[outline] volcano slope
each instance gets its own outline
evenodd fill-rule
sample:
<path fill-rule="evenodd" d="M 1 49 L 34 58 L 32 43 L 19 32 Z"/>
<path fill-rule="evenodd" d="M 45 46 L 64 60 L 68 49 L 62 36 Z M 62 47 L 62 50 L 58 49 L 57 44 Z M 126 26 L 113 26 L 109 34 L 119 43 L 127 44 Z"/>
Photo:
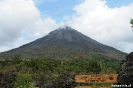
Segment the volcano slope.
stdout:
<path fill-rule="evenodd" d="M 10 58 L 15 55 L 21 55 L 21 58 L 25 59 L 32 58 L 49 59 L 80 59 L 89 57 L 89 54 L 96 54 L 103 55 L 117 59 L 124 59 L 126 54 L 114 48 L 100 43 L 85 35 L 81 33 L 70 27 L 66 26 L 66 27 L 59 28 L 51 32 L 45 36 L 29 43 L 21 46 L 17 48 L 5 52 L 1 52 L 0 54 L 0 58 Z"/>

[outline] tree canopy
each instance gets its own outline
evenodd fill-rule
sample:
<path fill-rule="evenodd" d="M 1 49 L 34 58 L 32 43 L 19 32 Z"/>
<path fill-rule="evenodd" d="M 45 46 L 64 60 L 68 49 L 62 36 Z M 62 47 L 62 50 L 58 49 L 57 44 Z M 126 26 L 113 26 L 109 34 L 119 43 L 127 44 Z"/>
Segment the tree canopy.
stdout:
<path fill-rule="evenodd" d="M 130 18 L 130 24 L 132 24 L 131 28 L 132 26 L 133 28 L 133 19 Z"/>

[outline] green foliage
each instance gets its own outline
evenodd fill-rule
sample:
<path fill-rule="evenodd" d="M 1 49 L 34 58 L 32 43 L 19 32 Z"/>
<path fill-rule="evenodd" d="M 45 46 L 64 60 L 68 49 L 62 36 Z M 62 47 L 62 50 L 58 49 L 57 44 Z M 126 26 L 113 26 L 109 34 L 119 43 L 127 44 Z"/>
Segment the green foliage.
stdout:
<path fill-rule="evenodd" d="M 12 63 L 14 64 L 18 64 L 23 60 L 20 59 L 21 55 L 19 54 L 17 54 L 13 56 L 12 59 Z"/>
<path fill-rule="evenodd" d="M 18 74 L 18 76 L 16 80 L 16 82 L 14 88 L 31 88 L 32 76 L 29 74 Z"/>
<path fill-rule="evenodd" d="M 11 70 L 16 73 L 17 73 L 17 76 L 15 84 L 15 88 L 33 88 L 32 83 L 34 80 L 39 81 L 47 83 L 57 82 L 58 81 L 61 74 L 67 72 L 65 73 L 76 74 L 74 75 L 79 74 L 97 73 L 101 74 L 114 73 L 118 73 L 118 71 L 121 61 L 117 60 L 101 55 L 93 54 L 89 54 L 88 57 L 80 59 L 65 60 L 61 60 L 45 59 L 33 59 L 21 60 L 20 57 L 15 56 L 13 59 L 10 59 L 0 60 L 0 72 L 8 72 Z M 14 60 L 16 61 L 13 61 Z"/>
<path fill-rule="evenodd" d="M 133 19 L 130 19 L 130 24 L 133 24 Z"/>
<path fill-rule="evenodd" d="M 87 73 L 92 72 L 94 73 L 92 74 L 96 73 L 94 74 L 99 74 L 101 70 L 102 69 L 100 65 L 96 60 L 92 59 L 90 60 L 89 61 L 86 68 L 87 72 Z"/>
<path fill-rule="evenodd" d="M 14 86 L 14 84 L 16 80 L 16 74 L 13 72 L 4 72 L 6 73 L 0 72 L 0 88 L 13 88 Z"/>
<path fill-rule="evenodd" d="M 54 87 L 52 88 L 73 88 L 77 85 L 74 84 L 77 84 L 73 81 L 75 81 L 74 78 L 76 77 L 68 72 L 63 72 L 65 73 L 60 74 L 56 81 L 54 81 L 53 85 Z"/>

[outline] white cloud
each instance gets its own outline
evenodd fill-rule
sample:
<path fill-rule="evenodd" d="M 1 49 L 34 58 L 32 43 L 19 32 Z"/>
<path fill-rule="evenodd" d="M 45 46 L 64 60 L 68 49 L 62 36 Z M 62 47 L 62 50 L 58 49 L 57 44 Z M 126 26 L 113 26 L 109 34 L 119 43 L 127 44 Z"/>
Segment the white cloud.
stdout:
<path fill-rule="evenodd" d="M 70 18 L 72 19 L 68 21 L 67 24 L 70 25 L 74 28 L 92 38 L 102 43 L 116 48 L 122 51 L 127 52 L 131 52 L 133 49 L 133 42 L 132 37 L 133 39 L 133 32 L 130 23 L 129 24 L 130 18 L 133 18 L 133 3 L 128 6 L 123 6 L 119 8 L 110 8 L 106 5 L 106 1 L 104 0 L 84 0 L 84 2 L 74 7 L 74 9 L 77 13 Z M 128 46 L 129 44 L 130 46 L 130 47 Z"/>
<path fill-rule="evenodd" d="M 34 2 L 31 0 L 2 0 L 0 3 L 0 42 L 1 40 L 0 47 L 0 51 L 3 51 L 8 50 L 12 48 L 17 47 L 21 45 L 36 39 L 44 35 L 50 31 L 56 28 L 57 25 L 53 19 L 49 18 L 49 17 L 43 20 L 41 18 L 39 10 L 36 8 Z"/>
<path fill-rule="evenodd" d="M 8 41 L 11 42 L 21 36 L 21 31 L 25 29 L 24 28 L 28 25 L 31 25 L 32 24 L 39 19 L 40 15 L 39 11 L 38 11 L 36 7 L 35 9 L 34 2 L 33 4 L 32 0 L 24 1 L 26 0 L 3 0 L 0 4 L 0 30 L 1 32 L 0 37 L 0 41 L 3 41 L 0 45 L 2 44 L 6 44 L 5 43 L 3 40 L 3 39 Z"/>
<path fill-rule="evenodd" d="M 132 19 L 133 17 L 133 3 L 127 6 L 125 6 L 118 8 L 110 8 L 106 5 L 106 1 L 104 0 L 85 0 L 80 4 L 76 6 L 73 8 L 76 12 L 76 14 L 72 16 L 64 16 L 64 20 L 67 21 L 66 23 L 62 21 L 61 23 L 57 24 L 56 21 L 49 17 L 45 18 L 46 19 L 41 19 L 40 13 L 36 6 L 34 4 L 36 0 L 0 0 L 0 42 L 1 40 L 0 47 L 0 52 L 3 51 L 8 50 L 12 48 L 19 47 L 19 46 L 32 41 L 47 34 L 49 32 L 55 29 L 60 26 L 67 24 L 86 35 L 104 44 L 115 47 L 116 48 L 125 52 L 131 52 L 133 49 L 133 32 L 131 26 L 129 22 L 131 17 Z M 41 0 L 37 0 L 40 2 L 41 4 Z"/>

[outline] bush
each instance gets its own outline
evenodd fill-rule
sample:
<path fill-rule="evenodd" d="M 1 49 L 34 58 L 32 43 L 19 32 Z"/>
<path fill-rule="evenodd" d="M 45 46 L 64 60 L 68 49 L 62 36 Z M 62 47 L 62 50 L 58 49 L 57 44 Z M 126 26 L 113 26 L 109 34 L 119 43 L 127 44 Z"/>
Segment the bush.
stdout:
<path fill-rule="evenodd" d="M 92 59 L 88 62 L 88 64 L 86 68 L 87 73 L 91 72 L 99 74 L 101 70 L 102 70 L 100 65 L 96 60 Z"/>
<path fill-rule="evenodd" d="M 133 19 L 130 19 L 130 24 L 133 24 Z"/>
<path fill-rule="evenodd" d="M 13 88 L 14 86 L 14 84 L 16 80 L 16 74 L 11 72 L 7 72 L 5 73 L 0 73 L 0 88 Z"/>
<path fill-rule="evenodd" d="M 18 74 L 15 84 L 15 87 L 13 88 L 31 88 L 31 83 L 33 80 L 32 81 L 32 76 L 29 74 Z"/>

